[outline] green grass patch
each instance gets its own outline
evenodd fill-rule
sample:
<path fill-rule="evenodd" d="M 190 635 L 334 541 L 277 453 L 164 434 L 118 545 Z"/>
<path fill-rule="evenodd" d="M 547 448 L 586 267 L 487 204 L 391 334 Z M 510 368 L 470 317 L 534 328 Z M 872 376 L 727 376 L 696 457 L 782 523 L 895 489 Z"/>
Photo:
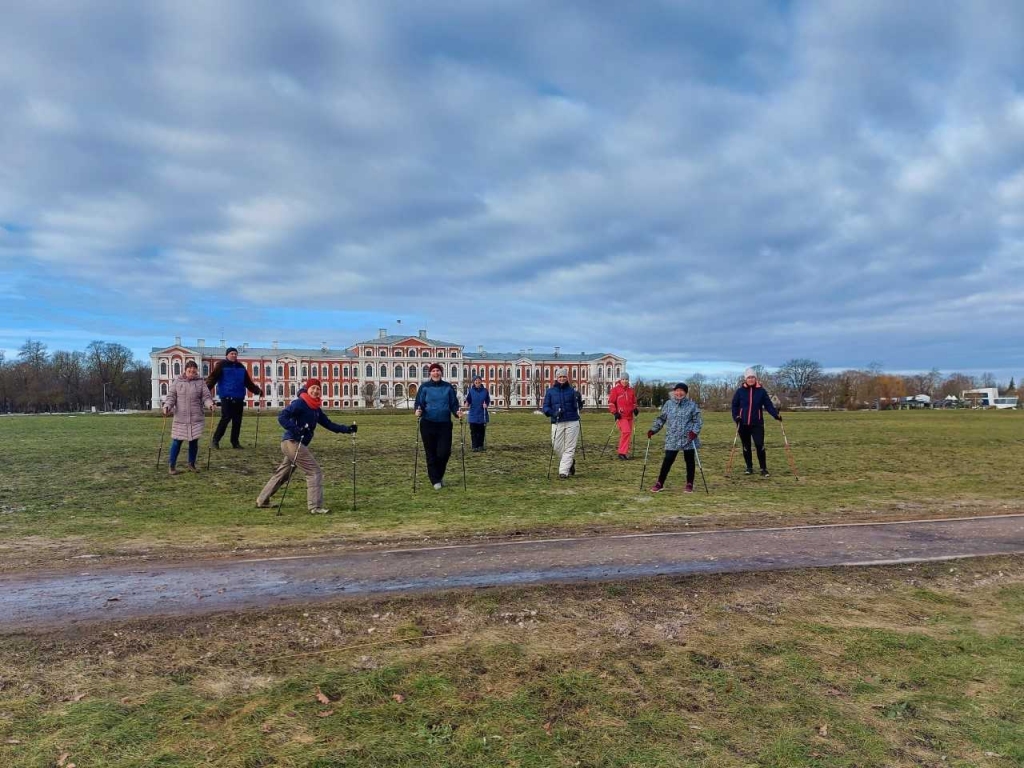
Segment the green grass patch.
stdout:
<path fill-rule="evenodd" d="M 579 457 L 577 478 L 566 482 L 547 479 L 549 426 L 545 418 L 522 412 L 496 414 L 488 430 L 488 451 L 465 456 L 468 491 L 463 491 L 459 430 L 448 474 L 449 487 L 437 493 L 426 485 L 421 451 L 419 492 L 411 492 L 416 436 L 412 415 L 360 413 L 357 439 L 357 510 L 351 510 L 352 439 L 320 430 L 312 446 L 326 474 L 326 502 L 336 513 L 318 518 L 305 514 L 304 481 L 297 475 L 282 515 L 253 508 L 255 497 L 281 457 L 275 419 L 262 417 L 259 447 L 253 448 L 256 414 L 248 413 L 242 433 L 243 451 L 213 451 L 210 472 L 168 477 L 165 464 L 155 465 L 162 421 L 158 416 L 93 415 L 0 418 L 0 444 L 8 447 L 0 490 L 0 540 L 7 567 L 82 554 L 153 553 L 176 548 L 187 553 L 315 544 L 325 542 L 524 535 L 731 525 L 761 525 L 901 518 L 1016 510 L 1024 493 L 1024 476 L 1018 469 L 1024 415 L 1016 412 L 935 412 L 787 413 L 786 423 L 801 481 L 791 476 L 775 422 L 767 424 L 770 479 L 742 476 L 742 457 L 736 456 L 731 480 L 723 477 L 734 434 L 727 414 L 707 413 L 701 455 L 711 493 L 681 494 L 683 466 L 678 463 L 669 478 L 668 491 L 654 496 L 639 487 L 646 440 L 638 439 L 635 461 L 617 461 L 613 448 L 599 455 L 613 421 L 605 414 L 588 413 L 583 421 L 587 458 Z M 663 452 L 660 435 L 653 441 L 644 486 L 654 482 Z M 654 416 L 644 412 L 638 419 L 638 436 Z M 205 469 L 208 448 L 204 439 L 199 464 Z"/>

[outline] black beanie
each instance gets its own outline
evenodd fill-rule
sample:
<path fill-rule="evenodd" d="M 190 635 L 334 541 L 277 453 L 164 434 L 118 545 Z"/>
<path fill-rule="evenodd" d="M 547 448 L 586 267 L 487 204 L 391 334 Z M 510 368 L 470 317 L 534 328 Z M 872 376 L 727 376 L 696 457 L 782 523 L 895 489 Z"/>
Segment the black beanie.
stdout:
<path fill-rule="evenodd" d="M 233 352 L 237 353 L 238 352 L 237 348 L 233 347 L 228 347 L 225 352 L 225 356 Z"/>

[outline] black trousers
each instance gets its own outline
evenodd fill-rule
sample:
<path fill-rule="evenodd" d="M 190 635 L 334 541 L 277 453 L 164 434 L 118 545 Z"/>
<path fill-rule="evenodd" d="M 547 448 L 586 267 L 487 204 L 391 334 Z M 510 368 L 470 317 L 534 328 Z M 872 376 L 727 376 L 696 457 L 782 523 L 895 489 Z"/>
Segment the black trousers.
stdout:
<path fill-rule="evenodd" d="M 678 450 L 666 450 L 661 469 L 659 473 L 658 482 L 664 485 L 670 470 L 674 463 L 679 452 Z M 686 468 L 686 482 L 690 484 L 694 483 L 695 473 L 695 449 L 688 449 L 683 451 Z"/>
<path fill-rule="evenodd" d="M 743 454 L 747 469 L 753 469 L 751 441 L 753 440 L 754 448 L 756 448 L 758 462 L 761 470 L 766 470 L 766 453 L 764 447 L 764 424 L 745 425 L 741 424 L 739 427 L 739 434 L 743 447 Z"/>
<path fill-rule="evenodd" d="M 244 405 L 244 400 L 232 398 L 221 398 L 221 408 L 222 414 L 213 436 L 213 443 L 218 444 L 225 432 L 229 421 L 231 424 L 231 431 L 230 440 L 232 445 L 238 445 Z"/>
<path fill-rule="evenodd" d="M 428 477 L 432 485 L 442 481 L 444 476 L 451 453 L 453 426 L 451 422 L 433 422 L 421 418 L 420 425 L 420 432 L 424 448 Z"/>
<path fill-rule="evenodd" d="M 473 449 L 479 449 L 484 447 L 486 427 L 486 423 L 470 423 L 471 445 Z"/>

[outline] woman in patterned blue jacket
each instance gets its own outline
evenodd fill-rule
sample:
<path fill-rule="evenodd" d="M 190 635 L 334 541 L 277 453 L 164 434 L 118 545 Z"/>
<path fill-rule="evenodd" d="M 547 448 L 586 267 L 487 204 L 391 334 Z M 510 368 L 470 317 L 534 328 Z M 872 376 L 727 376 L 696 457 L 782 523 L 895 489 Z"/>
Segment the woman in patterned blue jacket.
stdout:
<path fill-rule="evenodd" d="M 688 385 L 680 381 L 673 389 L 670 400 L 663 404 L 661 412 L 656 418 L 647 434 L 649 441 L 667 422 L 668 426 L 665 441 L 665 454 L 657 482 L 649 489 L 654 493 L 660 492 L 663 488 L 669 472 L 680 450 L 683 451 L 686 468 L 686 480 L 685 493 L 692 493 L 695 474 L 695 450 L 700 447 L 699 435 L 703 424 L 701 412 L 695 402 L 688 398 Z"/>

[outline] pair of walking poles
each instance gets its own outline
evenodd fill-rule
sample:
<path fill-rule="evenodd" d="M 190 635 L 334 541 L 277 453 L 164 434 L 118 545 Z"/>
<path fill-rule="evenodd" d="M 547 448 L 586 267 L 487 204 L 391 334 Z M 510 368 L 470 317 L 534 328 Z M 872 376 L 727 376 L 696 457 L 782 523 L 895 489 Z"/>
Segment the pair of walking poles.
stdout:
<path fill-rule="evenodd" d="M 790 445 L 781 419 L 779 419 L 779 424 L 783 438 L 785 451 L 790 468 L 795 480 L 799 482 L 799 477 L 797 469 Z M 740 423 L 737 423 L 736 431 L 734 437 L 725 473 L 727 479 L 731 474 L 731 469 L 736 449 L 737 441 L 739 437 Z"/>
<path fill-rule="evenodd" d="M 599 455 L 601 458 L 604 455 L 610 443 L 611 438 L 618 429 L 618 420 L 613 424 L 612 428 Z M 636 418 L 634 418 L 632 424 L 630 439 L 630 458 L 635 454 L 635 436 Z"/>
<path fill-rule="evenodd" d="M 644 482 L 647 464 L 648 463 L 651 438 L 648 438 L 645 450 L 643 469 L 640 481 L 639 488 L 642 492 L 644 486 Z M 710 495 L 698 450 L 695 445 L 693 449 L 695 455 L 696 463 L 699 468 L 706 494 Z"/>
<path fill-rule="evenodd" d="M 420 424 L 423 417 L 417 417 L 416 422 L 416 432 L 414 436 L 414 459 L 413 482 L 413 493 L 417 493 L 418 473 L 418 460 L 420 441 Z M 460 433 L 461 457 L 464 491 L 467 490 L 467 479 L 465 449 L 465 419 L 460 417 Z"/>
<path fill-rule="evenodd" d="M 298 456 L 303 445 L 300 434 L 300 438 L 297 442 L 296 448 L 293 454 L 288 476 L 275 515 L 281 516 L 283 504 L 290 486 L 290 481 L 296 469 Z M 356 489 L 357 473 L 357 465 L 356 432 L 350 432 L 351 438 L 352 458 L 351 462 L 352 466 L 352 511 L 357 511 L 357 493 Z M 356 426 L 356 422 L 354 420 L 351 425 Z"/>

